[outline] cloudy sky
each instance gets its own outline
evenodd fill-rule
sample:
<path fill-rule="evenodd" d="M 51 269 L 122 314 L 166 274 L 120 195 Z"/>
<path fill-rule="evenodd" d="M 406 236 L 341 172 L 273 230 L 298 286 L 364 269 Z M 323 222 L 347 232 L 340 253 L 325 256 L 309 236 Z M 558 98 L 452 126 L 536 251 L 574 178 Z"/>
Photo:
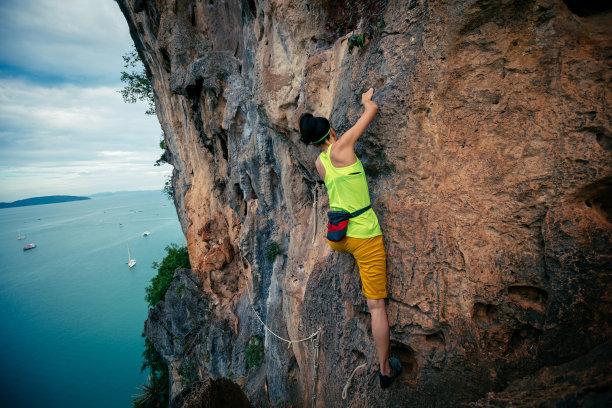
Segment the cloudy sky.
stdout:
<path fill-rule="evenodd" d="M 171 169 L 169 165 L 153 167 L 162 152 L 159 147 L 161 130 L 156 117 L 145 115 L 146 104 L 125 104 L 118 91 L 123 88 L 119 73 L 124 70 L 122 56 L 131 50 L 132 44 L 127 24 L 114 0 L 0 0 L 0 129 L 0 201 L 12 201 L 29 197 L 47 195 L 85 195 L 108 191 L 161 189 Z"/>

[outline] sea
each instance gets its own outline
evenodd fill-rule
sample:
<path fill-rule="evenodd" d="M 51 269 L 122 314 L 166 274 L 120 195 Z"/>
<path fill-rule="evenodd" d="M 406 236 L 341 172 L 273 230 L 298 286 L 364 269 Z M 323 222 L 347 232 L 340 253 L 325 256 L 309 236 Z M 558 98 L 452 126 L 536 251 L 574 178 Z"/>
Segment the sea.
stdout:
<path fill-rule="evenodd" d="M 165 253 L 164 248 L 171 243 L 186 245 L 173 203 L 160 190 L 106 196 L 83 201 L 0 209 L 0 406 L 25 408 L 32 407 L 131 407 L 133 397 L 146 380 L 147 372 L 141 372 L 144 346 L 143 329 L 148 313 L 148 306 L 145 300 L 145 288 L 157 273 L 152 267 L 153 261 L 161 261 Z M 128 249 L 136 264 L 130 270 L 127 265 Z M 35 242 L 36 248 L 24 251 L 23 246 Z M 151 235 L 143 236 L 143 231 L 149 231 Z M 25 240 L 16 239 L 25 234 Z"/>

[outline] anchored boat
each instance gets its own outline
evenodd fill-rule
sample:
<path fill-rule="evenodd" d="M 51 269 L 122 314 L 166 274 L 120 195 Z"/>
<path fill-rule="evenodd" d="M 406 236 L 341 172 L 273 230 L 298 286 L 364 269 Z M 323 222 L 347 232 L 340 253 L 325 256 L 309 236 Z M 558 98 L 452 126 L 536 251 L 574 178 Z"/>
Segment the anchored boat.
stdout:
<path fill-rule="evenodd" d="M 131 258 L 130 252 L 129 249 L 129 245 L 128 247 L 128 262 L 127 260 L 126 265 L 127 263 L 129 268 L 133 267 L 136 263 L 136 260 Z"/>

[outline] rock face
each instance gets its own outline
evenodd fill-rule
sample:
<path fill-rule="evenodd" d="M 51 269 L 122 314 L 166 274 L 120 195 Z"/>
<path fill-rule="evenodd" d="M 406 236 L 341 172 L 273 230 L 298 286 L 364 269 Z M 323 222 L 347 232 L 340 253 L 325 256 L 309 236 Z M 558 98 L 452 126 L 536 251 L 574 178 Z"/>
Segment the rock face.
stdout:
<path fill-rule="evenodd" d="M 543 368 L 534 374 L 514 381 L 502 392 L 497 393 L 491 392 L 486 397 L 469 406 L 473 408 L 506 407 L 574 407 L 578 406 L 599 407 L 609 407 L 612 403 L 610 392 L 612 385 L 610 374 L 612 367 L 612 344 L 608 342 L 595 348 L 585 355 L 564 364 Z"/>
<path fill-rule="evenodd" d="M 151 311 L 145 330 L 172 369 L 172 398 L 196 379 L 227 377 L 240 384 L 254 406 L 310 406 L 314 388 L 318 407 L 405 406 L 435 407 L 487 406 L 487 395 L 499 395 L 500 402 L 548 367 L 584 368 L 571 362 L 611 340 L 612 246 L 612 156 L 611 109 L 612 13 L 597 2 L 563 2 L 559 0 L 470 1 L 212 0 L 118 0 L 154 88 L 157 113 L 165 134 L 177 210 L 187 241 L 193 271 L 178 271 L 164 302 Z M 376 381 L 377 359 L 356 267 L 350 256 L 332 252 L 324 239 L 327 197 L 313 165 L 318 151 L 300 144 L 296 120 L 304 110 L 328 117 L 340 135 L 361 115 L 360 94 L 372 86 L 380 112 L 356 147 L 367 171 L 373 207 L 381 222 L 387 254 L 392 353 L 404 363 L 402 378 L 389 390 L 381 392 Z M 610 364 L 600 364 L 593 375 L 598 386 L 556 388 L 543 379 L 536 398 L 573 401 L 586 407 L 610 400 Z M 322 329 L 317 383 L 314 379 L 314 350 L 310 341 L 288 345 L 264 330 L 251 310 L 249 289 L 256 312 L 280 336 L 296 340 Z M 264 339 L 265 363 L 249 367 L 244 353 L 254 335 Z M 386 26 L 348 54 L 349 35 L 363 32 L 381 16 Z M 351 371 L 364 361 L 369 365 L 356 375 L 346 401 L 340 395 Z M 272 263 L 265 256 L 275 242 L 282 250 Z"/>
<path fill-rule="evenodd" d="M 207 378 L 208 379 L 198 381 L 178 395 L 174 399 L 171 406 L 179 408 L 217 408 L 221 407 L 242 408 L 253 408 L 247 398 L 238 385 L 225 378 L 221 378 L 214 380 Z"/>

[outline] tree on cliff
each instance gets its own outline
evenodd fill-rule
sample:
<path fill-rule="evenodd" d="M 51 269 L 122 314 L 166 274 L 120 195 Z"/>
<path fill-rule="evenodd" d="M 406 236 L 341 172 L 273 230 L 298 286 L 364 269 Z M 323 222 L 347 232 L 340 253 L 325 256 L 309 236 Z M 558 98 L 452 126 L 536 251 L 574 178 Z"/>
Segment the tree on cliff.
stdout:
<path fill-rule="evenodd" d="M 154 262 L 152 267 L 158 270 L 158 275 L 151 279 L 151 284 L 146 289 L 146 294 L 145 299 L 151 307 L 155 307 L 158 302 L 164 300 L 167 291 L 170 286 L 175 270 L 179 268 L 191 268 L 188 251 L 186 246 L 180 247 L 174 243 L 165 247 L 166 254 L 161 263 Z"/>
<path fill-rule="evenodd" d="M 139 388 L 142 393 L 134 395 L 133 406 L 140 408 L 155 408 L 168 406 L 169 396 L 169 375 L 168 368 L 160 355 L 155 349 L 153 342 L 149 339 L 145 337 L 145 350 L 143 354 L 144 361 L 141 370 L 142 371 L 149 369 L 150 373 L 146 383 Z M 154 262 L 152 266 L 158 271 L 157 275 L 151 279 L 151 283 L 146 289 L 146 294 L 145 299 L 152 308 L 160 301 L 164 300 L 167 291 L 171 284 L 175 269 L 191 267 L 186 246 L 179 247 L 177 244 L 173 243 L 165 247 L 166 255 L 160 263 Z"/>
<path fill-rule="evenodd" d="M 155 115 L 155 105 L 153 95 L 152 87 L 140 58 L 134 47 L 131 51 L 122 56 L 126 70 L 121 72 L 121 81 L 125 83 L 124 87 L 120 92 L 125 103 L 135 103 L 138 101 L 143 101 L 148 103 L 149 107 L 145 113 L 151 115 Z"/>
<path fill-rule="evenodd" d="M 159 353 L 155 350 L 153 342 L 146 338 L 145 341 L 145 350 L 143 353 L 144 361 L 141 370 L 141 372 L 149 368 L 150 372 L 147 379 L 147 383 L 143 384 L 139 389 L 141 393 L 133 396 L 133 406 L 137 408 L 160 408 L 168 406 L 169 396 L 169 373 L 168 368 Z"/>
<path fill-rule="evenodd" d="M 144 113 L 148 115 L 154 115 L 156 114 L 152 88 L 144 67 L 134 46 L 131 51 L 122 56 L 126 70 L 121 72 L 121 81 L 126 84 L 123 89 L 119 91 L 121 94 L 125 103 L 135 103 L 139 101 L 147 102 L 149 107 Z M 160 147 L 163 151 L 162 156 L 153 164 L 156 166 L 167 163 L 165 144 L 165 137 L 162 132 L 160 143 Z M 163 191 L 169 199 L 173 199 L 173 193 L 171 183 L 171 176 L 165 182 Z"/>

